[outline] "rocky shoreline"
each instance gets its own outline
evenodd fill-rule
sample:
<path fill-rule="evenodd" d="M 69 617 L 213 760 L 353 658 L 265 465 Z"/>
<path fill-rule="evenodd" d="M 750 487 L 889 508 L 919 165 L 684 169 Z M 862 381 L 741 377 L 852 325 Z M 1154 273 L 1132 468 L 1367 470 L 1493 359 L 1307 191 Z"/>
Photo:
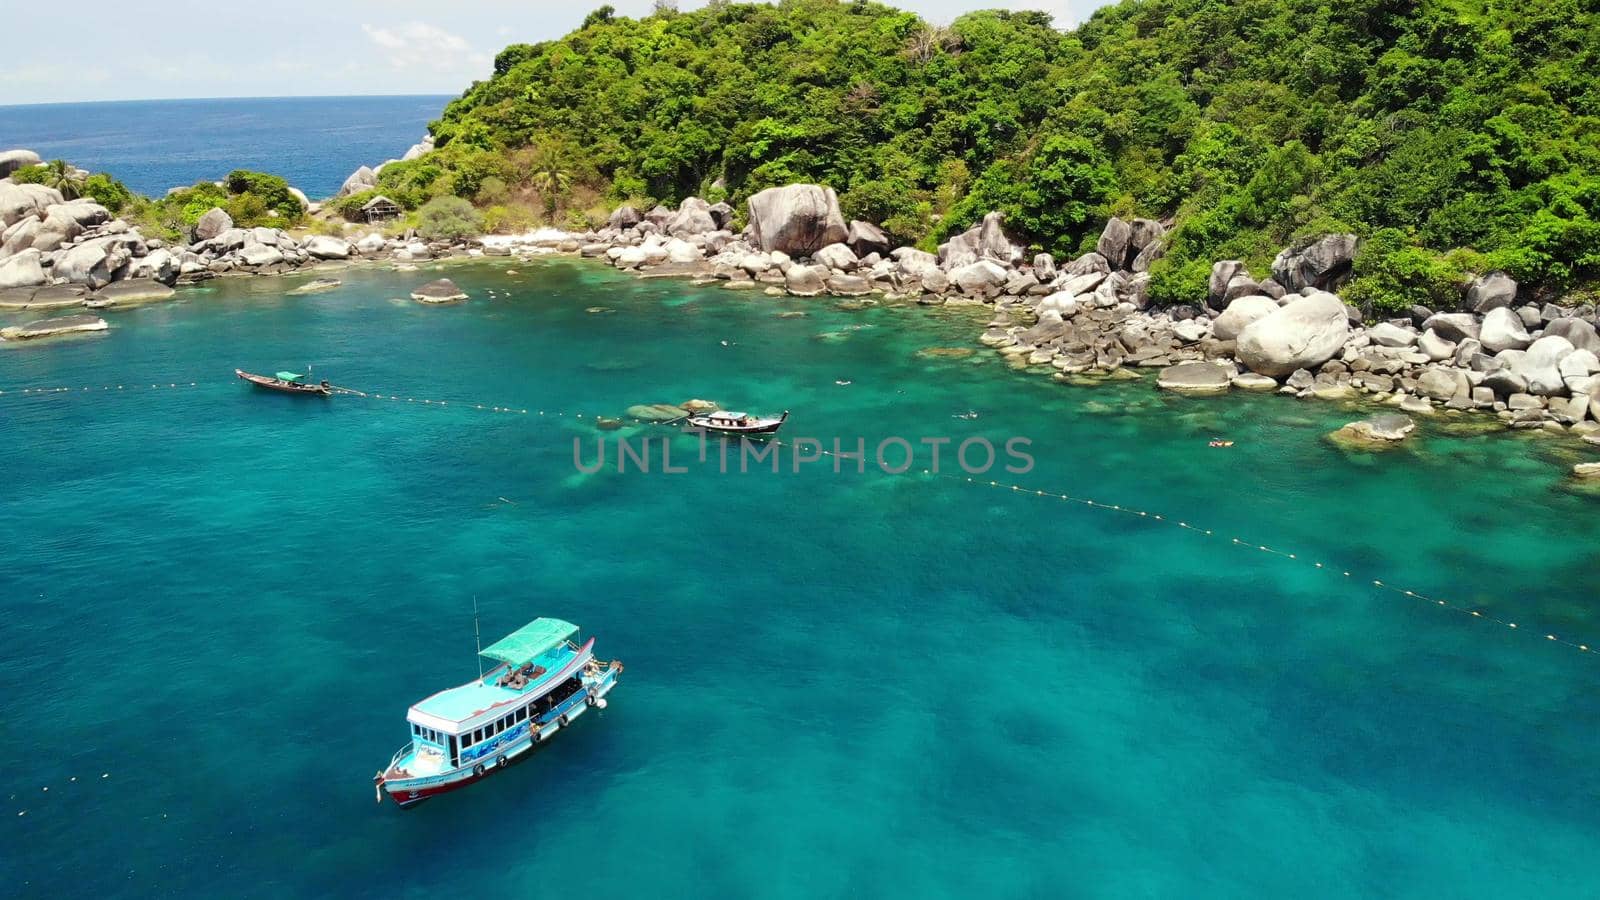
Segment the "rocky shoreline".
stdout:
<path fill-rule="evenodd" d="M 1233 390 L 1276 392 L 1306 399 L 1374 401 L 1423 417 L 1442 411 L 1489 413 L 1512 428 L 1576 434 L 1600 443 L 1600 343 L 1593 307 L 1526 302 L 1514 279 L 1492 272 L 1467 284 L 1455 310 L 1413 307 L 1406 316 L 1369 323 L 1338 296 L 1359 246 L 1355 235 L 1333 234 L 1283 250 L 1260 280 L 1233 259 L 1214 263 L 1206 305 L 1151 308 L 1148 267 L 1161 256 L 1170 222 L 1108 220 L 1093 251 L 1065 262 L 1026 250 L 1008 235 L 998 212 L 939 246 L 936 253 L 893 245 L 874 223 L 845 220 L 833 189 L 808 183 L 767 189 L 748 198 L 745 227 L 735 233 L 736 210 L 691 196 L 674 209 L 619 207 L 603 228 L 580 233 L 548 228 L 518 235 L 439 243 L 370 232 L 354 240 L 326 235 L 296 237 L 276 228 L 237 228 L 220 208 L 201 217 L 187 245 L 145 238 L 92 200 L 65 200 L 53 188 L 0 181 L 0 311 L 114 307 L 170 297 L 172 285 L 228 275 L 284 275 L 315 266 L 368 260 L 404 264 L 444 258 L 571 253 L 647 278 L 679 277 L 780 296 L 868 298 L 927 305 L 981 305 L 994 311 L 979 339 L 1017 367 L 1065 381 L 1119 377 L 1135 369 L 1157 370 L 1157 388 L 1190 395 L 1217 395 Z M 451 284 L 448 290 L 418 288 L 429 303 L 465 299 Z M 1411 430 L 1385 426 L 1383 440 L 1401 440 Z M 358 170 L 345 190 L 366 184 Z"/>
<path fill-rule="evenodd" d="M 833 191 L 819 185 L 790 185 L 750 197 L 747 227 L 735 235 L 732 208 L 690 197 L 675 210 L 618 208 L 602 230 L 580 234 L 548 229 L 516 237 L 484 238 L 487 252 L 566 252 L 599 259 L 643 277 L 680 277 L 791 296 L 882 297 L 925 305 L 981 304 L 995 311 L 980 339 L 1019 368 L 1046 372 L 1061 382 L 1115 377 L 1132 369 L 1156 369 L 1159 389 L 1209 396 L 1236 390 L 1275 392 L 1305 399 L 1367 401 L 1391 405 L 1407 416 L 1467 411 L 1493 414 L 1509 427 L 1591 437 L 1600 431 L 1600 342 L 1593 308 L 1519 302 L 1519 286 L 1504 273 L 1490 273 L 1465 286 L 1460 307 L 1442 312 L 1414 306 L 1407 316 L 1369 323 L 1335 293 L 1349 275 L 1359 241 L 1354 235 L 1334 234 L 1280 252 L 1269 277 L 1258 280 L 1238 261 L 1216 262 L 1205 307 L 1150 308 L 1148 266 L 1161 255 L 1167 224 L 1151 220 L 1108 221 L 1094 251 L 1061 264 L 1046 253 L 1027 257 L 996 212 L 931 253 L 908 247 L 892 248 L 876 225 L 844 220 Z M 1352 424 L 1352 433 L 1384 442 L 1403 440 L 1413 429 L 1371 420 Z"/>

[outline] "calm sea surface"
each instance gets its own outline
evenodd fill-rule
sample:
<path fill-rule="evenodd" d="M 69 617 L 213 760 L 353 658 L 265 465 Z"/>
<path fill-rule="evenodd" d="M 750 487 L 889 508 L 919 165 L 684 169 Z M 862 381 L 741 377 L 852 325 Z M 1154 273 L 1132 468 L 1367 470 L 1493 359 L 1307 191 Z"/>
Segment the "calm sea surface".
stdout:
<path fill-rule="evenodd" d="M 597 897 L 1592 897 L 1600 837 L 1600 656 L 1544 639 L 1600 640 L 1600 502 L 1565 481 L 1578 448 L 1530 436 L 1471 436 L 1435 420 L 1403 451 L 1350 457 L 1322 439 L 1354 412 L 1267 395 L 1185 401 L 1142 383 L 1076 389 L 1007 370 L 993 353 L 939 357 L 928 348 L 973 347 L 983 318 L 949 310 L 867 309 L 627 278 L 583 262 L 452 265 L 471 302 L 431 309 L 401 298 L 434 271 L 348 270 L 333 293 L 285 296 L 298 279 L 215 281 L 165 305 L 109 314 L 109 333 L 53 344 L 0 347 L 0 706 L 9 739 L 0 743 L 0 879 L 8 896 L 528 896 L 560 889 Z M 371 777 L 407 738 L 403 714 L 413 700 L 473 677 L 473 597 L 489 641 L 542 614 L 575 620 L 627 668 L 609 706 L 510 771 L 407 812 L 374 802 Z M 805 468 L 723 475 L 675 437 L 676 475 L 574 471 L 573 440 L 671 434 L 657 427 L 598 432 L 587 417 L 694 397 L 762 411 L 790 409 L 789 437 L 1030 437 L 1037 471 L 998 479 L 1163 515 L 1140 516 L 953 478 Z M 264 370 L 307 365 L 336 383 L 417 400 L 300 399 L 254 392 L 231 378 L 234 366 Z M 1371 586 L 1372 578 L 1483 610 L 1516 629 Z"/>
<path fill-rule="evenodd" d="M 235 168 L 243 168 L 280 175 L 315 199 L 333 195 L 353 170 L 400 156 L 426 133 L 428 121 L 437 118 L 450 96 L 392 96 L 144 101 L 0 106 L 0 149 L 25 148 L 37 151 L 44 159 L 62 158 L 94 171 L 108 171 L 137 192 L 159 197 L 172 187 L 219 179 Z"/>

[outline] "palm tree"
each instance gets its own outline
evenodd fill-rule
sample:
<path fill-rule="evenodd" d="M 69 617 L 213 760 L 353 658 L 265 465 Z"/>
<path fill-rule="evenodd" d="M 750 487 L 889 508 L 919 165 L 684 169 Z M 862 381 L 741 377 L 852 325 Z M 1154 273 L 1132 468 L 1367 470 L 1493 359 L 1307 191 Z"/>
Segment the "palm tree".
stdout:
<path fill-rule="evenodd" d="M 40 183 L 57 190 L 68 200 L 75 199 L 81 196 L 85 180 L 84 174 L 65 160 L 57 159 L 45 165 L 45 171 Z"/>
<path fill-rule="evenodd" d="M 573 181 L 573 174 L 565 153 L 556 145 L 545 145 L 536 151 L 531 161 L 528 181 L 544 198 L 547 213 L 553 222 L 562 202 L 571 188 Z"/>

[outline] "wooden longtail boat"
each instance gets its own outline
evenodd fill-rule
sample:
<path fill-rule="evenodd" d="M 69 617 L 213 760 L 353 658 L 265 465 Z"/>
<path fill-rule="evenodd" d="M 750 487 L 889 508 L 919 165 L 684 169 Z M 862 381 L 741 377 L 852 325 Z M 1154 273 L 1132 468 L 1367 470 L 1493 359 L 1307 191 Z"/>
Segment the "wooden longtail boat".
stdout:
<path fill-rule="evenodd" d="M 257 375 L 236 369 L 236 376 L 258 387 L 286 393 L 332 396 L 332 385 L 326 380 L 316 383 L 308 383 L 303 380 L 308 376 L 304 374 L 289 372 L 279 372 L 274 376 Z"/>
<path fill-rule="evenodd" d="M 689 416 L 687 420 L 690 427 L 716 433 L 753 437 L 763 437 L 775 434 L 787 419 L 789 412 L 785 410 L 780 417 L 760 417 L 741 412 L 715 411 Z"/>

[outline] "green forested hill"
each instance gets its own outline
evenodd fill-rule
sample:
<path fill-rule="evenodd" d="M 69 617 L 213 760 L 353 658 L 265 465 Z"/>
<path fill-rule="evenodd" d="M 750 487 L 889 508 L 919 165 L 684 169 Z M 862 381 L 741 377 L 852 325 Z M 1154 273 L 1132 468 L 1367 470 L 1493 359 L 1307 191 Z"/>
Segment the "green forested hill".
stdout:
<path fill-rule="evenodd" d="M 1262 271 L 1276 249 L 1302 235 L 1352 229 L 1365 240 L 1348 296 L 1383 308 L 1450 296 L 1464 272 L 1501 268 L 1552 292 L 1588 289 L 1600 273 L 1600 0 L 1125 0 L 1070 32 L 1056 31 L 1043 13 L 970 13 L 943 29 L 878 3 L 788 0 L 772 5 L 713 2 L 703 10 L 631 20 L 597 9 L 582 28 L 556 42 L 508 47 L 496 60 L 496 74 L 449 105 L 435 129 L 440 149 L 429 158 L 384 169 L 382 187 L 415 203 L 444 192 L 490 201 L 526 182 L 548 196 L 585 181 L 616 199 L 671 202 L 691 194 L 737 200 L 767 185 L 814 180 L 837 187 L 847 215 L 880 221 L 901 240 L 929 242 L 966 227 L 991 208 L 1006 211 L 1009 227 L 1041 248 L 1065 255 L 1087 248 L 1108 213 L 1176 218 L 1168 255 L 1153 271 L 1153 296 L 1171 301 L 1197 297 L 1212 260 L 1238 256 Z"/>

